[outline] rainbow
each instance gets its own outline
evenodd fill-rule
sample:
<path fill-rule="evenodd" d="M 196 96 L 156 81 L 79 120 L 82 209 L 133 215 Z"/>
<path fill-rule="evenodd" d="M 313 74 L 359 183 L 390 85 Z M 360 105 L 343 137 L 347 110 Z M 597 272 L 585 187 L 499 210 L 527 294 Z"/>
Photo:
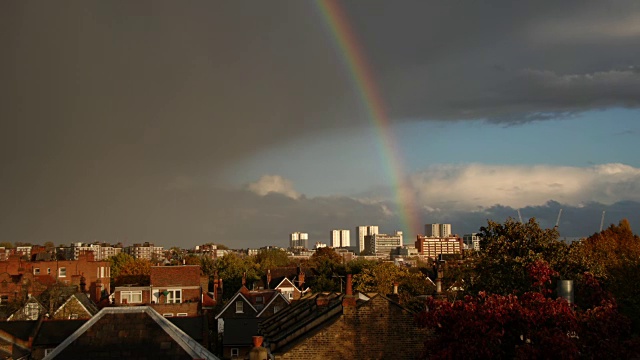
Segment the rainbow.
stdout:
<path fill-rule="evenodd" d="M 337 0 L 316 0 L 315 3 L 331 35 L 334 42 L 343 58 L 354 87 L 367 111 L 378 138 L 378 152 L 393 187 L 395 200 L 397 204 L 398 213 L 405 236 L 404 237 L 405 242 L 412 241 L 416 233 L 420 233 L 421 223 L 415 200 L 416 196 L 407 185 L 401 153 L 392 130 L 389 119 L 385 109 L 385 105 L 366 57 L 348 20 Z"/>

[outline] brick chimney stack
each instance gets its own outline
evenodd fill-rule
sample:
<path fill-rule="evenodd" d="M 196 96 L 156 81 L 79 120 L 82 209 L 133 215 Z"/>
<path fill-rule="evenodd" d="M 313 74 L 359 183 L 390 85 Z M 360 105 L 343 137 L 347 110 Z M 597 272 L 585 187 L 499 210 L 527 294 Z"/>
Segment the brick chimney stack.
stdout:
<path fill-rule="evenodd" d="M 346 288 L 346 293 L 343 298 L 342 304 L 343 308 L 343 313 L 346 315 L 350 314 L 355 313 L 355 309 L 357 297 L 353 296 L 352 279 L 352 275 L 347 273 Z"/>
<path fill-rule="evenodd" d="M 266 288 L 269 289 L 270 289 L 270 284 L 272 280 L 272 278 L 271 274 L 270 269 L 267 271 Z"/>
<path fill-rule="evenodd" d="M 305 273 L 301 271 L 300 271 L 298 275 L 298 288 L 301 290 L 303 290 L 303 285 L 305 281 Z"/>

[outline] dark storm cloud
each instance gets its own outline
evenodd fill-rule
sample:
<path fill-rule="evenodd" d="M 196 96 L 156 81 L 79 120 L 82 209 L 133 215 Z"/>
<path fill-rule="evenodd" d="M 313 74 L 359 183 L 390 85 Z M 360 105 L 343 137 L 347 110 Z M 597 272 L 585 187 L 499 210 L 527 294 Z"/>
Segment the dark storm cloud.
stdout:
<path fill-rule="evenodd" d="M 0 5 L 0 182 L 2 197 L 0 208 L 0 238 L 16 241 L 51 234 L 52 239 L 84 240 L 92 236 L 103 238 L 128 237 L 152 240 L 171 231 L 160 227 L 172 225 L 176 236 L 205 237 L 237 220 L 216 223 L 211 233 L 200 218 L 206 215 L 224 217 L 237 206 L 233 198 L 207 187 L 195 191 L 185 183 L 215 180 L 232 162 L 296 137 L 314 136 L 321 131 L 362 126 L 369 121 L 340 54 L 317 8 L 311 2 L 225 2 L 193 1 L 189 2 L 3 1 Z M 392 121 L 484 119 L 509 123 L 569 115 L 577 112 L 618 106 L 637 107 L 640 96 L 640 79 L 637 71 L 640 43 L 638 2 L 565 1 L 499 2 L 407 2 L 369 1 L 344 3 L 345 10 L 380 87 Z M 175 199 L 164 194 L 167 183 L 185 187 L 185 196 Z M 259 213 L 272 207 L 255 207 Z"/>

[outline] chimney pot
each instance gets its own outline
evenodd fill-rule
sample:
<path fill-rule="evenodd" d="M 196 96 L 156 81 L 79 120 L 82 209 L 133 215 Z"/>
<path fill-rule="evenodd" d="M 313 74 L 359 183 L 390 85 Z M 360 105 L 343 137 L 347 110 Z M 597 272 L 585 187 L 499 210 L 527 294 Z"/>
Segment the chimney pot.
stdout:
<path fill-rule="evenodd" d="M 399 284 L 398 282 L 394 282 L 393 285 L 393 294 L 397 295 L 398 293 L 398 288 Z"/>

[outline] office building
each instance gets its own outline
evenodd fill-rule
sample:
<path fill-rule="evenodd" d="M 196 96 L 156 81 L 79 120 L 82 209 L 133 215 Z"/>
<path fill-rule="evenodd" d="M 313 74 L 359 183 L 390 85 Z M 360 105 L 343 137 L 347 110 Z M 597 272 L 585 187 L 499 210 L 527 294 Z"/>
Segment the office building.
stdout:
<path fill-rule="evenodd" d="M 403 235 L 401 231 L 396 231 L 396 233 L 392 235 L 386 234 L 374 234 L 365 236 L 365 246 L 363 253 L 367 255 L 374 255 L 378 257 L 383 257 L 390 258 L 391 252 L 397 248 L 403 246 Z"/>
<path fill-rule="evenodd" d="M 472 234 L 467 234 L 463 235 L 463 239 L 464 247 L 465 250 L 470 250 L 479 251 L 480 249 L 480 243 L 481 237 L 476 233 L 470 233 Z"/>
<path fill-rule="evenodd" d="M 431 237 L 420 235 L 418 235 L 415 245 L 416 248 L 420 254 L 431 258 L 436 259 L 442 254 L 462 254 L 463 247 L 464 247 L 462 239 L 458 237 Z"/>
<path fill-rule="evenodd" d="M 350 247 L 350 230 L 330 230 L 330 239 L 329 243 L 331 247 L 337 248 L 342 247 Z"/>
<path fill-rule="evenodd" d="M 372 225 L 366 226 L 360 226 L 356 227 L 355 231 L 357 244 L 356 243 L 357 249 L 357 254 L 363 253 L 365 249 L 365 237 L 367 236 L 374 235 L 379 233 L 378 226 Z"/>

